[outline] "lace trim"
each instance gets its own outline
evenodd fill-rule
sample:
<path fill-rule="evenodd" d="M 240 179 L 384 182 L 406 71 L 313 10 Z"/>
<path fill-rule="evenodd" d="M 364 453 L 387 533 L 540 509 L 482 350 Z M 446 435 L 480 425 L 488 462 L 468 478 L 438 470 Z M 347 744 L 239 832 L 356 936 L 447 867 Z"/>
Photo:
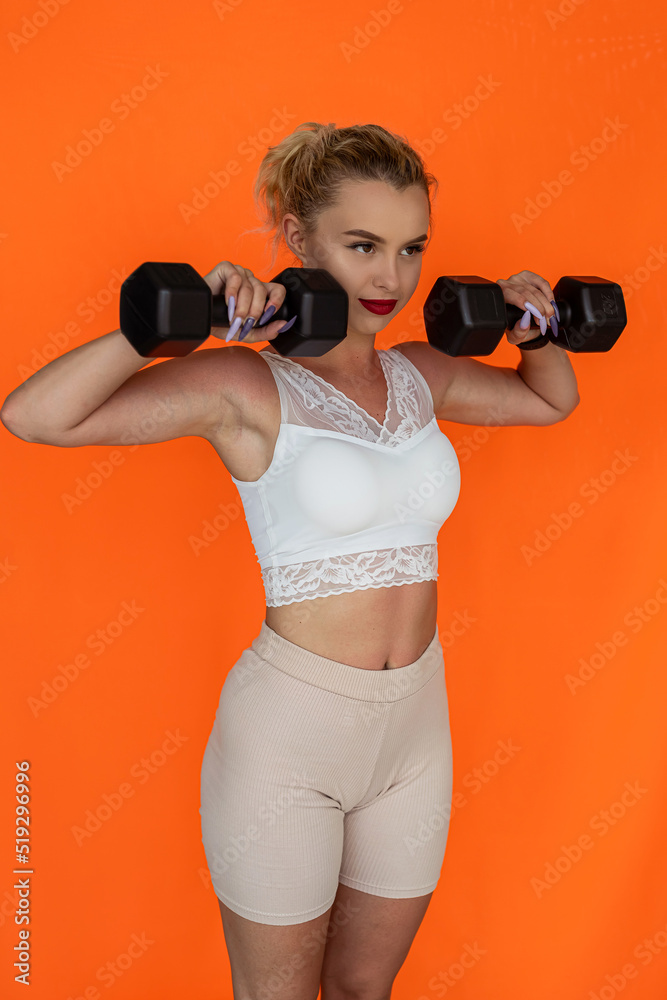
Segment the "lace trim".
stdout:
<path fill-rule="evenodd" d="M 284 376 L 288 378 L 299 392 L 301 405 L 308 411 L 317 410 L 320 416 L 331 420 L 332 428 L 345 434 L 365 440 L 392 445 L 411 438 L 424 426 L 420 399 L 422 390 L 400 352 L 389 350 L 378 352 L 388 386 L 387 411 L 382 425 L 340 390 L 289 357 L 267 353 L 262 356 L 276 363 Z M 395 416 L 397 410 L 400 419 L 394 432 L 388 429 Z M 381 428 L 379 433 L 370 425 L 369 421 Z"/>
<path fill-rule="evenodd" d="M 275 606 L 362 589 L 397 586 L 422 580 L 436 580 L 438 576 L 437 569 L 437 544 L 429 543 L 425 545 L 405 546 L 382 550 L 327 557 L 319 560 L 280 567 L 270 567 L 262 571 L 267 606 Z"/>
<path fill-rule="evenodd" d="M 386 353 L 385 357 L 390 360 L 392 376 L 398 389 L 396 399 L 402 419 L 394 434 L 395 440 L 406 440 L 423 428 L 424 424 L 422 419 L 420 397 L 422 391 L 402 354 L 397 351 L 393 354 Z"/>

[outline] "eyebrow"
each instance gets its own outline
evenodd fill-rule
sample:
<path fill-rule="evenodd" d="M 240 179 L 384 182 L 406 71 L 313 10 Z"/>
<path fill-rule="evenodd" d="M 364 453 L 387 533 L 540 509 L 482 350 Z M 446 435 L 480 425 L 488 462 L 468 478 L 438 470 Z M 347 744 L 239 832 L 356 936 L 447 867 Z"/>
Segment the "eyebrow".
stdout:
<path fill-rule="evenodd" d="M 363 229 L 354 229 L 356 230 L 345 231 L 342 235 L 358 236 L 371 239 L 381 244 L 386 244 L 386 240 L 379 236 Z M 409 243 L 413 243 L 422 241 L 427 239 L 427 234 L 423 234 L 411 240 L 405 242 Z"/>

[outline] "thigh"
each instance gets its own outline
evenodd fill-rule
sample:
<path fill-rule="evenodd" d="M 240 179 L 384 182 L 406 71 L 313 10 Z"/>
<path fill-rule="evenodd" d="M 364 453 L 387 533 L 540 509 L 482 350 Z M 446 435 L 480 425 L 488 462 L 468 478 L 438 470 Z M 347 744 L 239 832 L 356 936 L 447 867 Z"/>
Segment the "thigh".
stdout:
<path fill-rule="evenodd" d="M 392 985 L 405 960 L 431 900 L 432 893 L 410 898 L 396 899 L 377 896 L 351 888 L 340 883 L 329 921 L 328 937 L 321 972 L 322 1000 L 351 996 L 390 996 Z"/>
<path fill-rule="evenodd" d="M 342 884 L 373 894 L 395 898 L 415 897 L 433 891 L 439 879 L 447 842 L 453 785 L 453 758 L 447 699 L 443 668 L 416 694 L 395 704 L 377 767 L 375 779 L 363 801 L 345 815 L 344 848 L 339 879 Z"/>
<path fill-rule="evenodd" d="M 332 757 L 322 753 L 320 711 L 317 690 L 250 656 L 246 671 L 236 671 L 236 663 L 226 680 L 202 762 L 200 812 L 203 844 L 215 894 L 232 911 L 252 922 L 270 925 L 291 925 L 313 920 L 330 908 L 335 897 L 343 846 L 344 812 L 325 779 Z"/>
<path fill-rule="evenodd" d="M 223 924 L 225 943 L 230 961 L 234 1000 L 317 1000 L 331 908 L 316 918 L 295 925 L 285 926 L 267 925 L 244 918 L 218 900 Z"/>

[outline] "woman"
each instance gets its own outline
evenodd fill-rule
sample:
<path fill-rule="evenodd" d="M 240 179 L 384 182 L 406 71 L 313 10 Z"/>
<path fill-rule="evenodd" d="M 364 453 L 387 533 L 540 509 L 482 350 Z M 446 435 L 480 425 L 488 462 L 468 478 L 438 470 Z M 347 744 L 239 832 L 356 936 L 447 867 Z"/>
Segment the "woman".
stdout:
<path fill-rule="evenodd" d="M 119 330 L 79 347 L 52 362 L 9 395 L 1 414 L 6 427 L 25 440 L 67 446 L 122 443 L 130 427 L 146 443 L 194 434 L 208 439 L 227 467 L 242 499 L 266 589 L 266 619 L 226 677 L 201 767 L 202 839 L 222 917 L 236 1000 L 315 1000 L 321 985 L 323 1000 L 388 998 L 439 879 L 446 844 L 452 783 L 452 759 L 443 653 L 437 630 L 437 532 L 456 504 L 460 481 L 455 452 L 436 421 L 547 425 L 563 419 L 578 405 L 576 380 L 567 355 L 553 344 L 523 354 L 517 370 L 446 356 L 421 339 L 378 352 L 374 338 L 408 302 L 418 284 L 431 216 L 430 189 L 436 182 L 407 142 L 375 124 L 339 128 L 307 122 L 265 154 L 254 191 L 268 207 L 275 249 L 282 237 L 304 267 L 326 268 L 345 288 L 349 301 L 347 337 L 322 357 L 284 358 L 271 345 L 257 352 L 245 345 L 272 339 L 286 325 L 270 317 L 283 302 L 285 287 L 257 279 L 249 269 L 223 261 L 205 278 L 214 294 L 225 292 L 231 325 L 212 334 L 246 341 L 242 346 L 200 351 L 146 368 Z M 506 301 L 527 310 L 507 337 L 512 345 L 536 339 L 529 315 L 540 319 L 541 336 L 554 315 L 553 289 L 542 277 L 525 270 L 500 283 Z M 158 399 L 170 417 L 150 421 Z"/>

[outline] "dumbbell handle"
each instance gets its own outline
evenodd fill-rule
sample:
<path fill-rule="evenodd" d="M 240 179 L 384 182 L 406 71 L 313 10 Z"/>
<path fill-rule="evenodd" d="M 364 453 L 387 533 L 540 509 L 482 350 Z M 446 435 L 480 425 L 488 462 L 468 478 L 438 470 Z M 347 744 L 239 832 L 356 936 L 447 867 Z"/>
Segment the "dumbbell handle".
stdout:
<path fill-rule="evenodd" d="M 505 308 L 507 320 L 507 325 L 506 329 L 512 329 L 521 319 L 525 311 L 511 304 L 506 303 Z M 571 319 L 571 313 L 570 306 L 566 300 L 556 300 L 557 311 L 560 317 L 559 327 L 563 326 L 566 327 L 570 325 Z M 530 315 L 531 321 L 530 325 L 539 327 L 539 320 L 531 313 Z M 547 331 L 549 333 L 549 326 Z"/>

